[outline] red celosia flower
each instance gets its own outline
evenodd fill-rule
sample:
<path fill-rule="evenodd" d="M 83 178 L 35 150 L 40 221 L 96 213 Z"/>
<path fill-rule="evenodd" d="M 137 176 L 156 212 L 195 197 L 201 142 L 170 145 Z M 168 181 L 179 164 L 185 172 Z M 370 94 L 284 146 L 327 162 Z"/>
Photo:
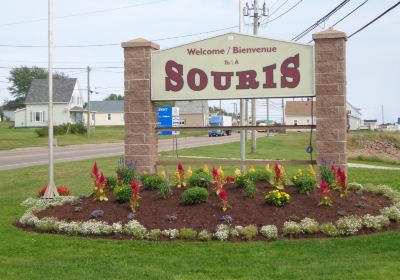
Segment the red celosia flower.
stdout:
<path fill-rule="evenodd" d="M 137 182 L 133 180 L 131 183 L 132 196 L 134 197 L 138 197 L 139 193 L 139 186 Z"/>
<path fill-rule="evenodd" d="M 324 197 L 328 196 L 329 192 L 329 186 L 327 182 L 323 180 L 322 181 L 320 185 L 320 194 L 323 198 Z"/>
<path fill-rule="evenodd" d="M 229 176 L 225 178 L 225 182 L 227 183 L 231 183 L 235 181 L 235 178 L 230 176 Z"/>
<path fill-rule="evenodd" d="M 62 196 L 68 196 L 70 194 L 70 190 L 67 188 L 63 186 L 61 186 L 57 188 L 58 193 Z"/>
<path fill-rule="evenodd" d="M 228 196 L 226 191 L 224 190 L 226 189 L 221 189 L 219 193 L 219 196 L 221 200 L 226 201 L 228 200 Z"/>
<path fill-rule="evenodd" d="M 274 169 L 275 173 L 275 183 L 278 183 L 280 181 L 281 177 L 282 173 L 281 175 L 281 169 L 279 165 L 280 164 L 275 163 Z"/>
<path fill-rule="evenodd" d="M 47 186 L 46 184 L 45 186 L 40 189 L 38 193 L 38 196 L 41 197 L 43 196 L 46 190 Z"/>
<path fill-rule="evenodd" d="M 96 162 L 95 162 L 92 168 L 91 176 L 94 178 L 98 178 L 99 176 L 99 172 L 98 167 Z"/>
<path fill-rule="evenodd" d="M 184 169 L 182 164 L 180 162 L 178 165 L 178 170 L 180 174 L 184 173 Z"/>
<path fill-rule="evenodd" d="M 337 172 L 340 184 L 342 187 L 346 185 L 346 175 L 344 171 L 345 170 L 342 170 L 339 166 L 339 170 L 338 168 Z"/>
<path fill-rule="evenodd" d="M 212 174 L 214 178 L 217 177 L 218 177 L 218 171 L 215 167 L 215 165 L 212 170 Z"/>

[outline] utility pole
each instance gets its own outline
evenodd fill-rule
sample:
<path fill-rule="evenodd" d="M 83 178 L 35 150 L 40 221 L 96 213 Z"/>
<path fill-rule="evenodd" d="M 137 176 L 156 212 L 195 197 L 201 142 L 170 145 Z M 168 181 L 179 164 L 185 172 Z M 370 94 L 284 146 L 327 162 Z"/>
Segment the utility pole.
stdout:
<path fill-rule="evenodd" d="M 282 97 L 282 125 L 286 124 L 285 123 L 285 113 L 284 104 L 284 100 Z"/>
<path fill-rule="evenodd" d="M 48 184 L 45 192 L 42 198 L 48 199 L 52 199 L 59 196 L 54 180 L 53 145 L 53 21 L 52 17 L 53 9 L 53 4 L 52 0 L 48 0 L 48 88 L 49 92 L 48 101 L 48 138 L 49 156 L 48 179 Z"/>
<path fill-rule="evenodd" d="M 90 73 L 91 69 L 88 65 L 87 68 L 87 95 L 88 103 L 87 109 L 88 107 L 87 124 L 87 136 L 90 137 L 90 125 L 91 121 L 90 119 L 91 115 L 90 110 L 90 92 L 91 94 L 90 85 Z"/>
<path fill-rule="evenodd" d="M 259 21 L 259 19 L 263 16 L 268 16 L 268 10 L 266 6 L 266 3 L 264 2 L 263 6 L 260 10 L 258 0 L 254 0 L 252 7 L 251 9 L 248 4 L 247 2 L 246 5 L 244 9 L 244 16 L 251 16 L 254 18 L 253 23 L 253 35 L 258 35 Z M 252 125 L 256 127 L 256 99 L 252 99 L 251 104 Z M 251 147 L 251 151 L 253 154 L 256 150 L 256 130 L 252 129 L 254 130 L 251 130 L 251 138 L 252 142 Z M 249 11 L 253 11 L 253 15 L 250 15 Z M 261 11 L 263 12 L 260 16 L 259 12 Z"/>
<path fill-rule="evenodd" d="M 383 103 L 381 108 L 382 114 L 382 124 L 386 123 L 384 121 L 384 108 Z"/>
<path fill-rule="evenodd" d="M 241 130 L 240 133 L 240 142 L 241 160 L 243 163 L 246 159 L 246 139 L 245 134 L 247 134 L 247 130 Z M 246 100 L 244 99 L 240 99 L 240 125 L 243 126 L 245 125 L 245 121 L 246 115 L 245 110 Z M 243 0 L 239 0 L 239 33 L 243 33 L 243 27 L 244 23 L 243 12 L 244 12 L 243 8 Z M 241 167 L 241 171 L 245 173 L 246 167 L 246 165 L 242 163 Z"/>

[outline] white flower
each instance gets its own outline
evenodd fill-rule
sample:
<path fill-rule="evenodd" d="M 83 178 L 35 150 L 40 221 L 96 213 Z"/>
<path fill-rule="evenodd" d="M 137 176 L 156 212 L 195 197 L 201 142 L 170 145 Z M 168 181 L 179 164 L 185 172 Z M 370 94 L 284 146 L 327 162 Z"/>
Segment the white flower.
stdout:
<path fill-rule="evenodd" d="M 214 236 L 217 240 L 224 241 L 228 239 L 229 235 L 229 226 L 228 226 L 224 224 L 221 224 L 217 226 L 216 231 L 214 234 Z"/>
<path fill-rule="evenodd" d="M 276 226 L 274 225 L 266 225 L 261 227 L 260 233 L 269 240 L 274 240 L 278 238 L 278 230 Z"/>
<path fill-rule="evenodd" d="M 179 235 L 179 230 L 175 229 L 166 229 L 162 231 L 161 234 L 169 238 L 170 239 L 174 239 L 178 237 Z"/>

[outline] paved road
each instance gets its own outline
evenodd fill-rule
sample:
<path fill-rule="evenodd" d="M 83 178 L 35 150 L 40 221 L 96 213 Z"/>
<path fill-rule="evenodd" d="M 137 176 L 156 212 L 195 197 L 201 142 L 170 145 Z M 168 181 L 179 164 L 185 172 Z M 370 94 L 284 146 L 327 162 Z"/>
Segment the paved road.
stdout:
<path fill-rule="evenodd" d="M 123 143 L 110 143 L 106 144 L 99 144 L 77 145 L 58 147 L 54 147 L 54 158 L 55 162 L 62 162 L 113 156 L 122 155 L 124 150 Z M 4 151 L 0 151 L 0 170 L 4 170 L 44 164 L 48 164 L 48 154 L 47 147 L 32 147 L 28 148 L 21 148 Z M 220 137 L 194 137 L 178 138 L 178 149 L 188 148 L 200 146 L 204 146 L 227 143 L 240 140 L 240 134 L 233 134 L 235 135 Z M 172 150 L 172 139 L 163 139 L 159 141 L 159 151 L 168 151 Z"/>

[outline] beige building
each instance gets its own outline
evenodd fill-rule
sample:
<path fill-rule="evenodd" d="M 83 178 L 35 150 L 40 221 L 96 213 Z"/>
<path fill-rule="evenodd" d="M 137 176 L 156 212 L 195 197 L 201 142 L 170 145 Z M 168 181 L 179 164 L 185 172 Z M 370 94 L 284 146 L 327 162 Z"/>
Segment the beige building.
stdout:
<path fill-rule="evenodd" d="M 176 101 L 174 106 L 179 108 L 180 124 L 182 126 L 190 127 L 199 126 L 208 126 L 209 120 L 209 114 L 208 101 Z"/>
<path fill-rule="evenodd" d="M 288 125 L 307 125 L 316 124 L 316 120 L 315 116 L 312 121 L 312 115 L 316 116 L 315 115 L 315 108 L 316 110 L 315 102 L 311 101 L 288 101 L 286 102 L 285 111 L 285 124 Z M 312 113 L 313 110 L 313 115 Z"/>
<path fill-rule="evenodd" d="M 90 101 L 91 121 L 91 126 L 124 126 L 124 100 L 117 100 L 115 101 Z M 87 113 L 84 116 L 84 121 L 86 124 Z"/>

